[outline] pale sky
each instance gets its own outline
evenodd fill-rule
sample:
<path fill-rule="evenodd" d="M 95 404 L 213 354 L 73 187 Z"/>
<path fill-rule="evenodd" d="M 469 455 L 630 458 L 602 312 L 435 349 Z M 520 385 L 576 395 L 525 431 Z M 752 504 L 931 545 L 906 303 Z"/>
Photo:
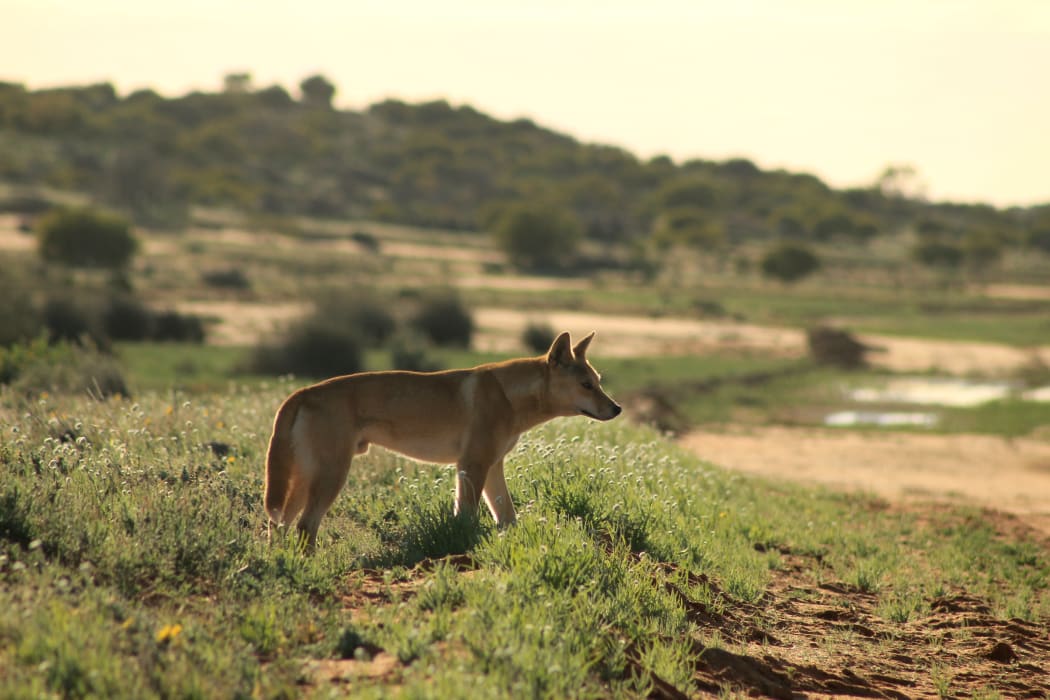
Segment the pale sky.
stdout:
<path fill-rule="evenodd" d="M 748 157 L 762 167 L 814 173 L 835 187 L 869 185 L 889 163 L 914 165 L 931 199 L 990 202 L 1001 206 L 1050 202 L 1050 0 L 537 0 L 514 2 L 495 0 L 0 0 L 0 80 L 23 82 L 30 88 L 112 81 L 122 93 L 149 86 L 170 97 L 192 89 L 219 90 L 226 72 L 250 72 L 257 87 L 280 83 L 295 95 L 300 79 L 319 71 L 338 87 L 337 104 L 357 110 L 389 96 L 412 102 L 442 97 L 504 119 L 524 116 L 585 141 L 619 145 L 644 158 L 663 153 L 676 159 Z"/>

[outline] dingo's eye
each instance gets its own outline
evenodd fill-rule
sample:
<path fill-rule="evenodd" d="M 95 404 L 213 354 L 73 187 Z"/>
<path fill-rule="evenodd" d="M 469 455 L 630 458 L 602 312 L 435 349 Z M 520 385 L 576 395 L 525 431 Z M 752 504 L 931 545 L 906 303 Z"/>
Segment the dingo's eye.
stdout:
<path fill-rule="evenodd" d="M 582 382 L 581 386 L 586 390 L 593 390 L 594 386 L 592 382 L 588 380 L 586 380 Z"/>

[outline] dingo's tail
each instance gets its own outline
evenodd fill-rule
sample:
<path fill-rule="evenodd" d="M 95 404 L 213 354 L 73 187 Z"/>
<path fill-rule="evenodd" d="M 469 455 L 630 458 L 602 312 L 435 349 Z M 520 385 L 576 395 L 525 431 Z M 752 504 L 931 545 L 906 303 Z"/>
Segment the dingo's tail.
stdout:
<path fill-rule="evenodd" d="M 285 524 L 285 508 L 294 476 L 296 462 L 292 434 L 292 429 L 299 411 L 300 395 L 296 392 L 286 400 L 279 408 L 275 418 L 266 458 L 264 501 L 266 511 L 272 521 L 278 524 Z M 288 518 L 294 517 L 296 513 L 288 513 Z"/>

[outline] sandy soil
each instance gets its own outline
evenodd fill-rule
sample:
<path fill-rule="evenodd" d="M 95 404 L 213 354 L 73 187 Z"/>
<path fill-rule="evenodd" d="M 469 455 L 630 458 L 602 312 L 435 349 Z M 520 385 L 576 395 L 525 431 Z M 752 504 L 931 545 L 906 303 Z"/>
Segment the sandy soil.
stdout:
<path fill-rule="evenodd" d="M 18 230 L 21 220 L 20 216 L 9 214 L 0 214 L 0 250 L 17 251 L 21 252 L 34 250 L 36 246 L 36 236 Z"/>
<path fill-rule="evenodd" d="M 979 435 L 942 435 L 784 427 L 730 428 L 695 430 L 681 437 L 681 443 L 702 458 L 716 464 L 750 474 L 877 494 L 895 502 L 940 502 L 969 503 L 1018 515 L 1033 526 L 1050 535 L 1050 442 L 1026 438 L 1009 439 Z"/>
<path fill-rule="evenodd" d="M 1027 301 L 1032 300 L 1050 300 L 1050 287 L 1035 285 L 1011 284 L 990 284 L 979 289 L 986 296 L 997 298 L 1019 300 Z"/>
<path fill-rule="evenodd" d="M 230 301 L 184 301 L 176 304 L 176 308 L 180 313 L 196 315 L 205 319 L 209 344 L 224 346 L 242 346 L 255 344 L 266 338 L 272 338 L 275 331 L 307 313 L 311 305 L 304 303 L 273 303 Z"/>
<path fill-rule="evenodd" d="M 755 352 L 773 356 L 800 357 L 807 353 L 805 333 L 801 330 L 732 322 L 638 316 L 610 315 L 569 311 L 534 312 L 511 309 L 482 308 L 474 312 L 479 330 L 476 345 L 483 350 L 510 352 L 520 351 L 519 339 L 522 330 L 529 322 L 542 321 L 557 329 L 570 330 L 574 335 L 596 330 L 599 334 L 594 356 L 646 356 L 733 351 Z M 859 340 L 881 350 L 869 356 L 872 365 L 900 372 L 916 372 L 937 371 L 949 374 L 1001 375 L 1037 361 L 1050 364 L 1050 345 L 1034 349 L 1022 349 L 992 343 L 933 340 L 876 335 L 862 335 Z"/>
<path fill-rule="evenodd" d="M 521 332 L 529 322 L 543 322 L 558 330 L 569 330 L 574 336 L 585 334 L 593 330 L 599 332 L 594 355 L 623 357 L 699 353 L 725 349 L 744 348 L 772 355 L 801 356 L 805 351 L 805 334 L 796 330 L 727 322 L 641 316 L 611 315 L 561 310 L 539 312 L 500 308 L 481 308 L 475 310 L 475 318 L 479 331 L 475 342 L 479 349 L 490 351 L 517 352 L 521 350 L 520 341 Z"/>

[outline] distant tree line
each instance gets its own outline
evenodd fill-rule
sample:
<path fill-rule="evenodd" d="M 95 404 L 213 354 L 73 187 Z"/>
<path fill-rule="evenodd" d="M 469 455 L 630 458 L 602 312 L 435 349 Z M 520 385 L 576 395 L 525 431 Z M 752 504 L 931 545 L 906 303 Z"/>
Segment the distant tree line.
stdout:
<path fill-rule="evenodd" d="M 438 100 L 414 105 L 389 99 L 357 112 L 335 108 L 336 87 L 321 74 L 303 79 L 295 96 L 279 85 L 255 87 L 248 72 L 226 75 L 222 89 L 167 98 L 147 89 L 121 95 L 109 84 L 37 90 L 0 82 L 0 182 L 80 190 L 150 226 L 183 227 L 190 205 L 231 207 L 259 214 L 378 219 L 424 226 L 494 231 L 522 267 L 547 268 L 574 258 L 580 242 L 672 249 L 683 247 L 716 252 L 750 241 L 805 244 L 840 241 L 863 242 L 910 226 L 922 239 L 914 258 L 936 265 L 950 264 L 955 249 L 969 262 L 995 260 L 994 245 L 1015 245 L 1050 252 L 1050 206 L 1001 210 L 991 206 L 925 202 L 907 194 L 907 168 L 892 168 L 870 187 L 835 191 L 813 175 L 763 170 L 747 159 L 673 161 L 665 156 L 644 160 L 616 147 L 583 143 L 523 119 L 500 121 L 469 107 Z"/>

